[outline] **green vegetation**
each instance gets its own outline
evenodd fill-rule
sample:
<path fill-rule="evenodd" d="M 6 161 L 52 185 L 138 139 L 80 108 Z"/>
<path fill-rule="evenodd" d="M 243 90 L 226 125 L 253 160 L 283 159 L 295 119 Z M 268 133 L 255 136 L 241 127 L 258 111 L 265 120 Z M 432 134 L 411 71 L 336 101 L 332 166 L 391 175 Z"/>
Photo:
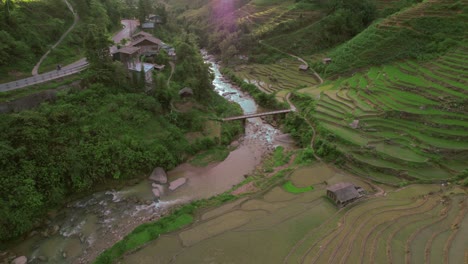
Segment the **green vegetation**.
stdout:
<path fill-rule="evenodd" d="M 297 187 L 292 183 L 294 182 L 288 181 L 282 186 L 286 192 L 297 194 L 302 193 L 310 191 L 314 189 L 313 186 L 303 187 Z"/>
<path fill-rule="evenodd" d="M 220 162 L 227 158 L 230 152 L 228 148 L 219 146 L 221 147 L 215 147 L 197 154 L 190 162 L 193 165 L 202 167 L 214 162 Z"/>
<path fill-rule="evenodd" d="M 468 99 L 464 87 L 467 82 L 463 76 L 453 79 L 462 62 L 452 58 L 467 56 L 464 48 L 457 48 L 435 60 L 418 65 L 412 60 L 379 67 L 373 67 L 347 78 L 342 78 L 334 84 L 316 88 L 307 88 L 300 91 L 310 95 L 314 89 L 321 91 L 320 99 L 310 103 L 311 107 L 315 106 L 316 113 L 314 117 L 318 125 L 319 138 L 315 148 L 319 157 L 319 141 L 325 140 L 339 152 L 346 153 L 347 161 L 345 167 L 358 174 L 383 182 L 394 182 L 392 175 L 411 181 L 453 179 L 467 164 L 463 165 L 468 145 L 464 143 L 468 135 L 466 131 L 466 108 L 462 106 Z M 350 126 L 355 119 L 359 121 L 356 129 Z M 450 165 L 445 165 L 450 161 Z"/>
<path fill-rule="evenodd" d="M 284 151 L 284 148 L 281 146 L 277 146 L 279 147 L 276 147 L 273 153 L 274 165 L 276 167 L 282 166 L 288 163 L 291 157 L 291 153 L 287 153 L 287 155 Z"/>
<path fill-rule="evenodd" d="M 266 39 L 267 43 L 276 47 L 282 50 L 297 54 L 310 54 L 314 52 L 329 48 L 348 40 L 363 30 L 375 19 L 377 14 L 376 7 L 372 1 L 353 0 L 353 1 L 334 0 L 327 2 L 324 12 L 328 15 L 318 21 L 300 29 L 295 31 L 286 32 L 285 34 L 272 34 L 271 38 Z M 282 40 L 288 39 L 287 42 Z"/>
<path fill-rule="evenodd" d="M 53 44 L 71 24 L 73 20 L 72 15 L 63 1 L 57 0 L 29 1 L 16 1 L 8 0 L 0 2 L 0 38 L 3 42 L 0 46 L 0 74 L 2 81 L 11 80 L 22 76 L 29 75 L 31 70 L 38 60 L 46 51 L 49 45 Z"/>
<path fill-rule="evenodd" d="M 236 76 L 231 70 L 227 68 L 222 68 L 222 73 L 234 83 L 239 86 L 242 90 L 248 92 L 255 100 L 259 105 L 266 108 L 277 109 L 286 109 L 287 105 L 284 103 L 279 103 L 275 98 L 273 94 L 267 94 L 261 91 L 253 84 L 247 83 L 243 80 Z"/>
<path fill-rule="evenodd" d="M 97 184 L 112 180 L 125 180 L 147 173 L 156 166 L 172 168 L 192 155 L 220 144 L 227 144 L 243 129 L 239 121 L 222 125 L 220 134 L 203 130 L 210 117 L 240 114 L 239 107 L 229 103 L 212 91 L 211 77 L 193 43 L 181 41 L 176 46 L 178 54 L 191 64 L 178 64 L 171 87 L 156 86 L 146 95 L 140 85 L 128 81 L 120 68 L 109 60 L 90 60 L 91 67 L 84 75 L 85 79 L 80 83 L 83 89 L 75 88 L 59 95 L 55 102 L 43 104 L 36 109 L 12 114 L 2 114 L 0 121 L 0 130 L 3 136 L 0 142 L 0 157 L 2 169 L 0 173 L 0 192 L 4 194 L 0 200 L 0 240 L 6 240 L 15 237 L 33 228 L 40 219 L 46 215 L 47 209 L 61 206 L 71 194 L 89 191 Z M 104 47 L 103 30 L 90 28 L 89 56 L 99 56 Z M 180 88 L 189 85 L 196 93 L 195 98 L 182 100 L 177 93 Z M 179 103 L 193 105 L 186 111 L 173 111 L 171 106 Z M 200 136 L 195 139 L 185 136 L 190 132 L 198 132 Z"/>
<path fill-rule="evenodd" d="M 161 235 L 176 230 L 193 222 L 193 208 L 191 205 L 187 205 L 168 216 L 164 217 L 157 221 L 152 223 L 148 223 L 141 225 L 135 229 L 123 239 L 110 248 L 108 249 L 97 258 L 94 263 L 101 264 L 112 263 L 126 252 L 130 251 L 139 247 L 150 241 L 157 239 Z"/>
<path fill-rule="evenodd" d="M 428 60 L 436 57 L 461 44 L 468 30 L 466 8 L 464 10 L 462 1 L 453 1 L 439 0 L 437 1 L 426 1 L 388 17 L 374 24 L 354 38 L 330 52 L 327 56 L 333 58 L 333 63 L 327 66 L 317 63 L 315 68 L 329 75 L 349 71 L 353 69 L 373 65 L 378 65 L 401 59 L 411 59 Z"/>
<path fill-rule="evenodd" d="M 166 216 L 154 222 L 141 225 L 136 228 L 122 240 L 117 243 L 113 246 L 105 251 L 96 259 L 94 263 L 99 264 L 113 263 L 125 253 L 140 247 L 149 242 L 158 238 L 162 234 L 177 230 L 193 222 L 196 211 L 201 208 L 216 206 L 229 201 L 236 200 L 235 196 L 225 193 L 208 199 L 198 200 L 182 206 Z"/>

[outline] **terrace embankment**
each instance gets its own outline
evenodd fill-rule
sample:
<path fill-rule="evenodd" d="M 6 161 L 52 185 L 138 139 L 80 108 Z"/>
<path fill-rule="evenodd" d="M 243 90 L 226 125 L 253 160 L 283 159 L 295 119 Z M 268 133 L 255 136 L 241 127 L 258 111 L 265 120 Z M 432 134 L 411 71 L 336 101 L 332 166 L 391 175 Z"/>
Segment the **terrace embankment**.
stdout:
<path fill-rule="evenodd" d="M 346 153 L 347 160 L 344 166 L 353 172 L 370 178 L 374 180 L 391 184 L 397 184 L 408 181 L 437 181 L 453 178 L 465 168 L 468 155 L 468 137 L 467 130 L 468 124 L 466 103 L 468 99 L 468 76 L 462 71 L 466 69 L 461 59 L 468 55 L 467 48 L 460 47 L 430 62 L 419 64 L 413 61 L 406 61 L 378 67 L 373 67 L 363 72 L 356 73 L 350 77 L 344 77 L 334 81 L 329 81 L 318 87 L 305 88 L 298 91 L 309 96 L 316 104 L 314 118 L 318 121 L 319 133 L 323 138 L 333 134 L 333 142 L 341 152 Z"/>
<path fill-rule="evenodd" d="M 277 186 L 265 192 L 231 202 L 220 207 L 209 209 L 199 212 L 197 219 L 191 226 L 177 232 L 166 234 L 120 259 L 122 263 L 155 263 L 159 262 L 184 263 L 202 262 L 241 263 L 295 263 L 299 262 L 314 263 L 345 263 L 347 259 L 361 259 L 363 263 L 374 263 L 377 259 L 383 263 L 397 262 L 404 263 L 405 259 L 424 259 L 424 250 L 417 250 L 427 242 L 427 236 L 435 236 L 442 231 L 448 234 L 439 242 L 430 244 L 430 252 L 439 252 L 428 258 L 435 260 L 443 257 L 443 249 L 450 253 L 464 244 L 461 231 L 452 227 L 466 220 L 466 216 L 459 211 L 466 206 L 466 192 L 455 186 L 442 187 L 438 185 L 414 185 L 399 189 L 388 189 L 387 195 L 363 199 L 339 211 L 324 195 L 327 185 L 345 181 L 350 181 L 369 190 L 373 188 L 361 179 L 323 164 L 316 164 L 295 170 L 288 176 L 294 186 L 313 186 L 313 190 L 294 194 L 289 192 L 283 187 Z M 449 263 L 455 263 L 464 255 L 463 251 L 451 256 Z"/>

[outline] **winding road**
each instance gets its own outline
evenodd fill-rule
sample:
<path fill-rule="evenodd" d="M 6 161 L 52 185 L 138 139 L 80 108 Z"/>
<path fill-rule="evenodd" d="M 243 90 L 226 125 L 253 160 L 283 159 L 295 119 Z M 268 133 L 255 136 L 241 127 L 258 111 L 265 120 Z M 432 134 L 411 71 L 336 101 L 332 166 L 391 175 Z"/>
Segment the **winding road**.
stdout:
<path fill-rule="evenodd" d="M 14 90 L 37 84 L 43 83 L 49 81 L 67 76 L 78 73 L 85 69 L 88 65 L 85 57 L 75 62 L 65 66 L 60 70 L 56 70 L 30 77 L 3 84 L 0 84 L 0 92 L 5 92 Z M 122 20 L 121 22 L 124 28 L 113 36 L 114 43 L 119 43 L 122 39 L 131 37 L 131 35 L 138 26 L 138 20 Z M 117 48 L 115 45 L 110 48 L 110 52 L 117 50 Z"/>

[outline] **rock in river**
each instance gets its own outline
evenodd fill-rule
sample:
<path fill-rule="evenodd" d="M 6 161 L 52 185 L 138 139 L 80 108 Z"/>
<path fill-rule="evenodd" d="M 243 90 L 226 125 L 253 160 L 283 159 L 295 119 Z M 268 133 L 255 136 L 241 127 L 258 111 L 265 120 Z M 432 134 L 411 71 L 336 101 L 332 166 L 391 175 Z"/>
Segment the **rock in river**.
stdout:
<path fill-rule="evenodd" d="M 153 190 L 152 188 L 152 191 L 155 197 L 158 198 L 159 198 L 161 194 L 159 189 L 158 188 L 154 188 Z"/>
<path fill-rule="evenodd" d="M 151 180 L 162 184 L 166 184 L 167 182 L 167 175 L 163 168 L 159 167 L 158 167 L 154 169 L 150 177 L 148 178 Z"/>
<path fill-rule="evenodd" d="M 27 262 L 27 258 L 25 256 L 21 256 L 16 258 L 10 263 L 15 264 L 26 264 Z"/>
<path fill-rule="evenodd" d="M 176 180 L 171 182 L 169 186 L 169 188 L 171 191 L 175 190 L 186 183 L 186 178 L 180 178 Z"/>

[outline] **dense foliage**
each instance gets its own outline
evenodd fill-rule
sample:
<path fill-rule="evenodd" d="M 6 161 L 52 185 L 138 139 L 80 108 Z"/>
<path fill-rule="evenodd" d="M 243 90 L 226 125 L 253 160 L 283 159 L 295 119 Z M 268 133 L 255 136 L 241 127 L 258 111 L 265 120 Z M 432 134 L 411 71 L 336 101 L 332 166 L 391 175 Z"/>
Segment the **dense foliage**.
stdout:
<path fill-rule="evenodd" d="M 348 71 L 353 69 L 370 65 L 378 65 L 401 59 L 414 59 L 425 60 L 432 59 L 455 47 L 459 46 L 464 40 L 468 31 L 468 20 L 466 11 L 461 4 L 461 0 L 449 5 L 438 5 L 434 4 L 431 8 L 427 7 L 427 12 L 431 12 L 435 15 L 420 16 L 418 12 L 408 12 L 408 14 L 402 14 L 400 19 L 399 14 L 395 14 L 393 18 L 389 18 L 371 26 L 349 41 L 329 53 L 328 56 L 333 58 L 333 63 L 327 66 L 320 64 L 315 64 L 315 69 L 326 74 L 331 74 Z M 398 20 L 399 26 L 393 26 L 392 22 Z"/>
<path fill-rule="evenodd" d="M 0 2 L 0 74 L 6 74 L 8 69 L 15 68 L 9 65 L 13 64 L 18 68 L 32 68 L 35 63 L 35 59 L 44 53 L 49 45 L 56 41 L 65 30 L 71 23 L 73 19 L 71 12 L 69 11 L 63 1 L 59 0 L 27 1 L 18 1 L 8 0 Z"/>
<path fill-rule="evenodd" d="M 221 134 L 216 137 L 208 135 L 189 141 L 184 134 L 188 132 L 203 130 L 208 117 L 239 114 L 239 108 L 230 104 L 212 90 L 210 72 L 192 43 L 181 40 L 176 47 L 178 52 L 189 64 L 182 63 L 176 66 L 176 73 L 170 87 L 167 86 L 167 77 L 163 72 L 155 77 L 155 84 L 149 95 L 142 93 L 142 88 L 123 77 L 125 73 L 120 72 L 121 68 L 102 58 L 93 62 L 92 56 L 101 56 L 100 51 L 105 50 L 106 43 L 100 43 L 104 32 L 95 27 L 96 31 L 89 31 L 88 47 L 91 66 L 82 85 L 86 86 L 84 90 L 76 88 L 59 96 L 55 102 L 43 104 L 37 109 L 11 114 L 2 114 L 0 118 L 0 161 L 1 165 L 0 178 L 0 240 L 8 239 L 24 233 L 34 227 L 49 208 L 62 205 L 70 194 L 91 190 L 96 184 L 112 179 L 128 179 L 150 171 L 154 167 L 159 166 L 170 169 L 191 155 L 222 143 L 228 143 L 243 129 L 238 121 L 223 125 Z M 186 99 L 195 107 L 188 111 L 179 112 L 172 109 L 173 102 L 179 101 L 178 89 L 186 85 L 191 85 L 195 93 L 195 99 Z"/>
<path fill-rule="evenodd" d="M 377 16 L 377 10 L 374 1 L 370 0 L 349 0 L 345 1 L 341 0 L 333 0 L 324 4 L 327 15 L 316 23 L 312 23 L 307 26 L 295 31 L 286 32 L 278 31 L 282 34 L 272 34 L 273 36 L 265 40 L 267 43 L 286 51 L 296 54 L 309 54 L 335 46 L 348 40 L 366 28 Z M 290 41 L 283 41 L 287 39 Z"/>

